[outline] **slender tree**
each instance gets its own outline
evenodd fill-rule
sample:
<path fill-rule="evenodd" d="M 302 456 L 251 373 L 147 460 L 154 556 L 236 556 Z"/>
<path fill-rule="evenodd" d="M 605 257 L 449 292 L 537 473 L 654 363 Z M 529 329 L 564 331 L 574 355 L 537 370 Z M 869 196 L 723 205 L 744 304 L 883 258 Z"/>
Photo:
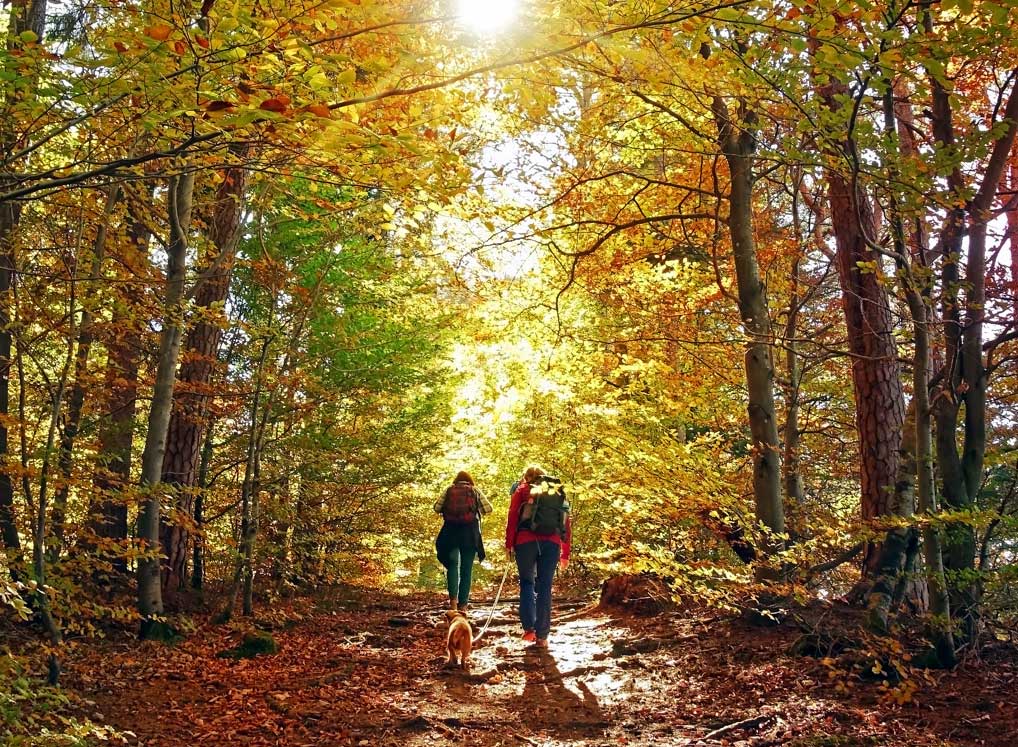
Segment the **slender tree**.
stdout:
<path fill-rule="evenodd" d="M 728 224 L 736 273 L 740 316 L 746 331 L 745 369 L 748 392 L 748 414 L 753 443 L 753 486 L 757 520 L 776 536 L 784 532 L 784 515 L 781 484 L 780 449 L 773 391 L 774 369 L 771 352 L 772 336 L 765 289 L 758 265 L 752 220 L 753 198 L 753 157 L 756 140 L 756 115 L 741 101 L 737 117 L 733 115 L 722 96 L 714 95 L 712 108 L 718 133 L 718 144 L 728 164 L 730 183 Z M 772 550 L 780 546 L 780 540 L 773 539 L 768 543 Z"/>
<path fill-rule="evenodd" d="M 6 466 L 9 456 L 8 425 L 6 419 L 10 412 L 10 373 L 12 357 L 12 336 L 11 327 L 12 291 L 15 281 L 17 231 L 21 216 L 21 205 L 13 200 L 0 200 L 0 536 L 10 561 L 17 562 L 22 553 L 14 506 L 13 482 Z M 42 39 L 45 31 L 47 0 L 28 0 L 11 6 L 8 25 L 6 43 L 8 50 L 19 50 L 24 44 L 24 34 L 32 34 L 37 40 Z M 10 99 L 3 101 L 4 115 L 0 121 L 0 155 L 4 164 L 4 173 L 15 167 L 12 160 L 18 141 L 16 123 L 10 115 L 16 103 L 31 86 L 29 80 L 26 85 L 12 93 Z M 0 192 L 5 192 L 13 182 L 9 175 L 0 176 Z"/>
<path fill-rule="evenodd" d="M 94 474 L 93 483 L 95 487 L 88 511 L 90 529 L 100 545 L 123 543 L 128 537 L 128 503 L 124 490 L 130 485 L 139 371 L 142 361 L 142 336 L 139 327 L 144 317 L 144 306 L 138 302 L 138 295 L 128 290 L 117 294 L 113 301 L 109 329 L 102 339 L 107 352 L 104 386 L 106 392 L 105 409 L 99 420 L 98 437 L 98 451 L 101 457 Z M 151 209 L 151 194 L 143 189 L 143 197 L 136 202 L 129 199 L 126 220 L 126 241 L 117 260 L 129 271 L 119 276 L 124 281 L 116 287 L 132 289 L 137 288 L 147 275 L 149 228 L 139 215 Z M 127 572 L 126 563 L 121 552 L 112 552 L 112 565 L 121 572 Z"/>
<path fill-rule="evenodd" d="M 167 193 L 169 233 L 167 245 L 167 266 L 163 322 L 153 395 L 149 413 L 144 452 L 142 456 L 141 485 L 144 492 L 142 505 L 138 520 L 138 535 L 145 553 L 138 563 L 138 607 L 142 617 L 141 636 L 146 637 L 154 632 L 153 617 L 163 612 L 160 578 L 159 539 L 160 511 L 162 502 L 160 481 L 168 427 L 171 414 L 174 383 L 181 338 L 186 261 L 195 176 L 193 171 L 170 177 Z"/>

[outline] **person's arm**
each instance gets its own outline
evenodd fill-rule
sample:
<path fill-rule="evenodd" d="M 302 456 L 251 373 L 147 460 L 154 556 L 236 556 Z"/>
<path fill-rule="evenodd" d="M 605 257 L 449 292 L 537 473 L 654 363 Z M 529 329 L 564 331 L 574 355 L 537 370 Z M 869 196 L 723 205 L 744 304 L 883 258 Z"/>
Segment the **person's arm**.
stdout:
<path fill-rule="evenodd" d="M 479 513 L 482 515 L 488 515 L 492 513 L 493 507 L 480 489 L 475 487 L 474 489 L 478 501 Z"/>
<path fill-rule="evenodd" d="M 440 514 L 443 512 L 443 509 L 448 492 L 448 487 L 443 493 L 441 497 L 438 499 L 434 505 L 434 512 Z"/>
<path fill-rule="evenodd" d="M 571 547 L 571 516 L 568 512 L 566 515 L 565 528 L 565 535 L 562 542 L 562 549 L 560 557 L 560 563 L 564 569 L 568 563 Z"/>
<path fill-rule="evenodd" d="M 528 492 L 528 486 L 521 484 L 514 493 L 511 500 L 507 518 L 505 548 L 507 552 L 512 552 L 515 544 L 520 507 L 525 499 L 525 496 Z"/>

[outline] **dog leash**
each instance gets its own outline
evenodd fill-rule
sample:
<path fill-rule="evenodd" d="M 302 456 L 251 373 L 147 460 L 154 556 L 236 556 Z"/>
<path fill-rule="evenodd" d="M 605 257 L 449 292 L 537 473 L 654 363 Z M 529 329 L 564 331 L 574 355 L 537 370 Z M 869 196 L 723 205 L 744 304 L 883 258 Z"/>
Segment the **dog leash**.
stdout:
<path fill-rule="evenodd" d="M 477 643 L 486 632 L 490 625 L 509 571 L 511 563 L 507 561 L 504 573 L 486 622 L 477 636 L 472 639 L 472 643 Z"/>

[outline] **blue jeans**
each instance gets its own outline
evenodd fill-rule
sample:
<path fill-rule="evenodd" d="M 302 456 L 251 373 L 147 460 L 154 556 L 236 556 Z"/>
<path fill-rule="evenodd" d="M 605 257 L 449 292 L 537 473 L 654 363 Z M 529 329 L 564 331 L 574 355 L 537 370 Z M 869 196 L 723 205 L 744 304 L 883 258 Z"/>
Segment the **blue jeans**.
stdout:
<path fill-rule="evenodd" d="M 551 621 L 552 585 L 561 550 L 560 546 L 555 542 L 546 540 L 537 540 L 515 546 L 515 555 L 520 581 L 520 594 L 519 613 L 521 624 L 525 630 L 534 630 L 538 638 L 546 639 L 550 631 Z"/>

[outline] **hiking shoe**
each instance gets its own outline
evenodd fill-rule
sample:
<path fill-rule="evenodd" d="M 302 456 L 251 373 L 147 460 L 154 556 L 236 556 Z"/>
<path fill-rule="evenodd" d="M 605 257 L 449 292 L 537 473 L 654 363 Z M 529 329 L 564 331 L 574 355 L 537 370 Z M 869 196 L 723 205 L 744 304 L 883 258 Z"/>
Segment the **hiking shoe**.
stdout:
<path fill-rule="evenodd" d="M 537 640 L 535 631 L 528 630 L 523 633 L 522 640 L 526 642 L 534 642 Z"/>
<path fill-rule="evenodd" d="M 466 603 L 460 603 L 458 606 L 458 610 L 464 614 L 468 612 L 468 604 Z"/>
<path fill-rule="evenodd" d="M 547 638 L 536 638 L 535 634 L 535 646 L 538 648 L 547 649 L 549 645 Z"/>

